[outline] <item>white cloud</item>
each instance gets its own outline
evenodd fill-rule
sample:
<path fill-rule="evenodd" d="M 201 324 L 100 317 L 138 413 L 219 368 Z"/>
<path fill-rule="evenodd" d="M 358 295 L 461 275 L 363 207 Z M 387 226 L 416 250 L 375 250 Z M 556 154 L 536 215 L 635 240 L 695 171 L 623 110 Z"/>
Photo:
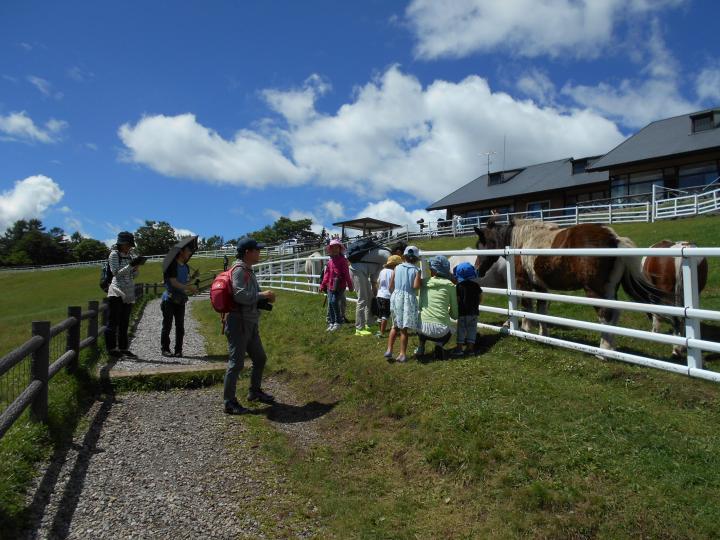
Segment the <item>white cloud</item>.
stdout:
<path fill-rule="evenodd" d="M 98 146 L 96 144 L 92 143 L 85 143 L 84 146 L 89 149 L 93 151 L 97 151 L 98 150 Z"/>
<path fill-rule="evenodd" d="M 322 203 L 321 207 L 325 214 L 332 219 L 338 219 L 343 217 L 345 210 L 343 204 L 339 202 L 331 200 L 329 200 Z"/>
<path fill-rule="evenodd" d="M 459 82 L 437 81 L 425 87 L 414 77 L 393 66 L 376 79 L 357 89 L 352 101 L 341 106 L 335 114 L 323 114 L 314 107 L 301 115 L 292 107 L 286 124 L 265 122 L 265 136 L 245 129 L 229 141 L 198 122 L 193 114 L 145 117 L 134 126 L 125 123 L 120 129 L 120 136 L 128 149 L 128 159 L 166 175 L 256 187 L 305 183 L 349 189 L 370 198 L 381 197 L 392 191 L 403 191 L 421 200 L 433 200 L 459 187 L 482 172 L 485 166 L 479 152 L 502 149 L 503 137 L 508 136 L 507 167 L 525 165 L 564 157 L 600 154 L 617 145 L 624 138 L 615 125 L 599 115 L 583 110 L 562 111 L 515 99 L 508 94 L 492 91 L 485 79 L 472 75 Z M 282 102 L 282 92 L 275 90 L 273 96 L 274 103 Z"/>
<path fill-rule="evenodd" d="M 703 101 L 707 100 L 716 102 L 714 104 L 720 101 L 720 68 L 706 68 L 701 71 L 696 80 L 696 90 L 699 99 Z"/>
<path fill-rule="evenodd" d="M 547 74 L 537 69 L 533 68 L 519 79 L 517 83 L 517 88 L 524 94 L 535 100 L 538 104 L 543 105 L 548 104 L 553 102 L 555 97 L 556 91 L 555 86 Z"/>
<path fill-rule="evenodd" d="M 287 184 L 297 184 L 303 180 L 304 174 L 275 147 L 272 142 L 249 130 L 238 131 L 232 140 L 225 140 L 215 131 L 207 128 L 197 122 L 195 115 L 189 113 L 171 117 L 161 115 L 144 117 L 134 125 L 124 124 L 119 128 L 119 135 L 128 150 L 124 158 L 132 162 L 143 164 L 167 176 L 186 177 L 220 183 L 226 183 L 260 187 L 270 183 Z"/>
<path fill-rule="evenodd" d="M 94 77 L 94 73 L 90 72 L 79 66 L 73 66 L 67 69 L 66 72 L 67 77 L 77 82 L 84 82 Z"/>
<path fill-rule="evenodd" d="M 15 182 L 13 189 L 0 193 L 0 231 L 4 231 L 17 220 L 23 219 L 42 218 L 43 214 L 49 207 L 58 203 L 62 198 L 64 194 L 59 185 L 50 178 L 42 175 L 36 175 Z"/>
<path fill-rule="evenodd" d="M 50 119 L 45 125 L 44 129 L 36 125 L 24 110 L 19 112 L 12 112 L 6 116 L 0 115 L 0 139 L 7 140 L 31 142 L 35 141 L 45 143 L 56 143 L 60 138 L 60 133 L 68 126 L 67 122 L 54 119 Z"/>
<path fill-rule="evenodd" d="M 92 238 L 84 229 L 83 223 L 80 219 L 73 217 L 66 217 L 65 220 L 65 231 L 71 234 L 75 232 L 79 232 L 82 237 L 87 238 Z"/>
<path fill-rule="evenodd" d="M 63 98 L 63 93 L 54 91 L 51 83 L 45 79 L 33 75 L 29 75 L 31 76 L 27 76 L 27 81 L 29 82 L 39 91 L 46 97 L 52 97 L 59 100 Z"/>
<path fill-rule="evenodd" d="M 616 24 L 636 16 L 645 18 L 651 12 L 680 4 L 685 0 L 545 0 L 541 2 L 534 0 L 517 0 L 502 2 L 495 0 L 414 0 L 406 9 L 406 19 L 416 38 L 415 52 L 417 57 L 428 59 L 444 57 L 462 57 L 474 53 L 502 49 L 521 56 L 532 57 L 543 55 L 555 56 L 564 55 L 593 58 L 599 56 L 605 47 L 612 43 Z"/>
<path fill-rule="evenodd" d="M 631 128 L 640 128 L 657 119 L 691 112 L 699 107 L 698 103 L 686 99 L 681 92 L 679 79 L 681 72 L 679 64 L 667 47 L 663 38 L 658 21 L 652 20 L 650 26 L 650 35 L 642 40 L 647 47 L 637 51 L 637 60 L 645 64 L 640 73 L 645 76 L 632 79 L 624 79 L 617 83 L 602 82 L 592 86 L 567 84 L 562 88 L 562 93 L 570 97 L 577 103 L 607 117 L 611 118 Z"/>
<path fill-rule="evenodd" d="M 58 211 L 64 214 L 68 214 L 72 213 L 72 209 L 70 207 L 66 206 L 63 206 L 59 208 Z"/>
<path fill-rule="evenodd" d="M 409 210 L 404 207 L 397 201 L 390 199 L 386 199 L 368 204 L 364 209 L 357 213 L 356 217 L 370 217 L 384 221 L 397 224 L 403 228 L 407 226 L 412 230 L 416 230 L 419 228 L 416 222 L 422 218 L 426 223 L 434 222 L 445 217 L 445 211 L 428 211 L 422 208 L 413 210 Z"/>
<path fill-rule="evenodd" d="M 185 228 L 181 228 L 173 227 L 174 230 L 177 238 L 180 239 L 189 236 L 196 236 L 196 233 L 190 230 Z"/>
<path fill-rule="evenodd" d="M 264 98 L 272 109 L 281 114 L 290 124 L 299 124 L 317 116 L 314 106 L 316 99 L 331 89 L 330 84 L 317 74 L 312 74 L 304 83 L 303 88 L 299 90 L 283 91 L 269 89 L 262 92 Z"/>

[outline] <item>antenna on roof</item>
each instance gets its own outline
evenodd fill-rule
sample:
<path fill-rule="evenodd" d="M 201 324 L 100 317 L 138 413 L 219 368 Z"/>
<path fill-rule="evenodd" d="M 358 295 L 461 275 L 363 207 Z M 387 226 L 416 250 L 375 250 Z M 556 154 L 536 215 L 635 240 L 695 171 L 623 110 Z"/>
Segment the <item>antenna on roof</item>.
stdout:
<path fill-rule="evenodd" d="M 502 170 L 505 171 L 506 167 L 506 134 L 504 134 L 503 145 L 503 165 Z"/>
<path fill-rule="evenodd" d="M 491 152 L 485 152 L 478 155 L 487 156 L 487 173 L 489 177 L 490 171 L 490 157 L 491 155 L 495 155 L 497 153 L 494 151 L 489 151 Z"/>

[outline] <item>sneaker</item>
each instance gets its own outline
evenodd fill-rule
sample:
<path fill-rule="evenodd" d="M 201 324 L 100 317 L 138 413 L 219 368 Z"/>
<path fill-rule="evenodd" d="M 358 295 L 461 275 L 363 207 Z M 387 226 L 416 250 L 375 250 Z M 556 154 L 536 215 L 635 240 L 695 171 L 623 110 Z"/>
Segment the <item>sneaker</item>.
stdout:
<path fill-rule="evenodd" d="M 449 354 L 454 358 L 461 358 L 465 356 L 466 352 L 462 349 L 455 349 Z"/>
<path fill-rule="evenodd" d="M 330 330 L 332 332 L 338 331 L 341 327 L 341 324 L 339 323 L 335 323 Z"/>
<path fill-rule="evenodd" d="M 331 323 L 327 326 L 326 331 L 327 332 L 329 332 L 334 330 L 335 325 Z"/>
<path fill-rule="evenodd" d="M 404 363 L 408 361 L 407 360 L 406 356 L 402 355 L 401 355 L 396 358 L 396 361 L 400 363 Z"/>
<path fill-rule="evenodd" d="M 224 410 L 225 414 L 238 415 L 246 413 L 248 409 L 242 406 L 237 400 L 234 400 L 229 402 L 225 403 Z"/>
<path fill-rule="evenodd" d="M 165 357 L 172 357 L 173 355 L 171 351 L 169 350 L 162 350 L 161 353 L 162 356 Z"/>
<path fill-rule="evenodd" d="M 130 358 L 137 358 L 137 355 L 127 349 L 125 349 L 119 351 L 122 356 Z"/>
<path fill-rule="evenodd" d="M 183 356 L 183 352 L 181 351 L 177 351 L 171 356 L 178 358 L 182 358 Z"/>
<path fill-rule="evenodd" d="M 425 354 L 425 350 L 423 346 L 418 346 L 414 351 L 414 355 L 417 356 L 422 356 Z"/>
<path fill-rule="evenodd" d="M 375 334 L 375 336 L 379 339 L 385 338 L 385 336 L 382 332 L 378 331 Z"/>
<path fill-rule="evenodd" d="M 369 331 L 356 328 L 355 335 L 358 336 L 368 336 L 373 334 Z"/>
<path fill-rule="evenodd" d="M 387 359 L 392 359 L 393 357 L 392 351 L 386 351 L 383 356 Z"/>
<path fill-rule="evenodd" d="M 113 349 L 108 351 L 108 355 L 113 358 L 118 358 L 122 356 L 122 352 L 120 350 L 116 349 Z"/>
<path fill-rule="evenodd" d="M 256 390 L 250 390 L 247 397 L 248 401 L 253 402 L 259 401 L 259 402 L 267 404 L 271 404 L 275 402 L 275 398 L 271 395 L 264 392 L 260 389 Z"/>

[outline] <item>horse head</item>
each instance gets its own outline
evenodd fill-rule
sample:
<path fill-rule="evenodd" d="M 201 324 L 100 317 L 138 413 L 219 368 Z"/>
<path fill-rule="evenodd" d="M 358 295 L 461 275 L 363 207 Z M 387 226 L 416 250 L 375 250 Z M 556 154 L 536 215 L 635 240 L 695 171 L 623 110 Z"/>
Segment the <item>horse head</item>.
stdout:
<path fill-rule="evenodd" d="M 501 249 L 508 245 L 511 238 L 511 232 L 514 225 L 514 221 L 511 217 L 509 225 L 498 225 L 495 217 L 491 217 L 488 221 L 486 227 L 483 229 L 476 227 L 474 229 L 478 237 L 476 244 L 476 249 L 480 250 L 489 249 Z M 479 277 L 483 277 L 498 259 L 501 256 L 495 255 L 479 255 L 477 259 L 476 266 Z"/>

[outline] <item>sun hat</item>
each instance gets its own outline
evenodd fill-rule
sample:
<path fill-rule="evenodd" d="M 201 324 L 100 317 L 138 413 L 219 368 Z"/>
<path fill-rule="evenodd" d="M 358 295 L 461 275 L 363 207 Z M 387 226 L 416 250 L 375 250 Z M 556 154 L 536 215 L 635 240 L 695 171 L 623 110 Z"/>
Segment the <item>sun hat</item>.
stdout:
<path fill-rule="evenodd" d="M 477 275 L 475 268 L 471 263 L 467 262 L 462 262 L 454 268 L 453 272 L 458 282 L 462 282 L 466 280 L 475 279 Z"/>
<path fill-rule="evenodd" d="M 345 247 L 341 241 L 337 238 L 333 238 L 328 244 L 326 248 L 329 252 L 330 247 L 335 246 L 340 246 L 340 251 L 341 253 L 345 253 L 346 248 Z"/>
<path fill-rule="evenodd" d="M 439 277 L 448 278 L 450 274 L 450 265 L 449 261 L 446 257 L 442 255 L 438 255 L 430 259 L 429 263 L 431 270 L 435 272 Z"/>
<path fill-rule="evenodd" d="M 134 235 L 127 231 L 123 231 L 118 233 L 116 243 L 117 245 L 124 244 L 128 244 L 132 247 L 135 247 Z"/>
<path fill-rule="evenodd" d="M 403 262 L 401 257 L 398 255 L 392 255 L 386 260 L 388 261 L 384 264 L 384 268 L 392 269 Z"/>
<path fill-rule="evenodd" d="M 419 248 L 413 245 L 408 245 L 405 249 L 403 253 L 403 256 L 408 256 L 419 257 Z"/>

